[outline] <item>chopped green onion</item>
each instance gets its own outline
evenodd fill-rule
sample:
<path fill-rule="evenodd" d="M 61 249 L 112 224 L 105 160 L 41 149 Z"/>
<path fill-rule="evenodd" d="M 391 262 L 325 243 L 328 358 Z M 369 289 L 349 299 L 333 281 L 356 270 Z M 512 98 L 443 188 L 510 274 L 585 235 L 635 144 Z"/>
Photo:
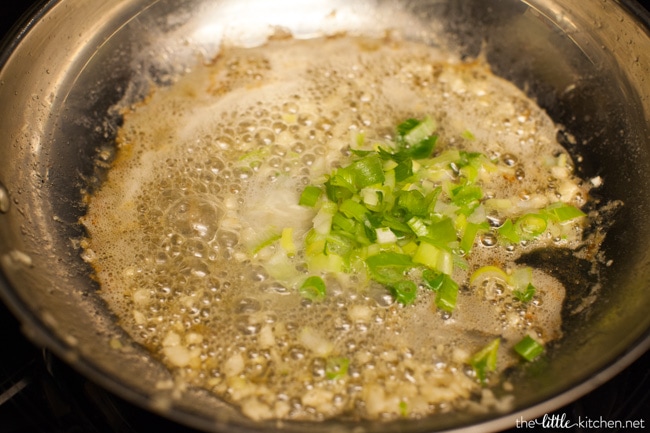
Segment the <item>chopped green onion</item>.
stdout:
<path fill-rule="evenodd" d="M 461 239 L 460 247 L 462 251 L 468 254 L 470 253 L 475 241 L 477 234 L 481 231 L 485 231 L 489 230 L 489 225 L 486 223 L 479 223 L 481 224 L 473 223 L 467 223 Z"/>
<path fill-rule="evenodd" d="M 461 137 L 468 140 L 473 140 L 475 139 L 475 135 L 470 131 L 469 130 L 465 130 L 461 133 Z"/>
<path fill-rule="evenodd" d="M 452 203 L 453 203 L 463 209 L 463 213 L 469 214 L 475 208 L 480 204 L 480 201 L 483 196 L 483 191 L 479 186 L 473 185 L 465 185 L 463 186 L 457 187 L 452 190 Z"/>
<path fill-rule="evenodd" d="M 332 221 L 337 209 L 337 207 L 334 203 L 328 202 L 324 203 L 312 221 L 314 230 L 318 233 L 322 235 L 326 235 L 331 231 L 331 227 Z"/>
<path fill-rule="evenodd" d="M 562 202 L 557 202 L 548 206 L 544 209 L 544 213 L 550 216 L 554 219 L 561 223 L 578 218 L 586 216 L 586 214 L 576 207 L 566 204 Z"/>
<path fill-rule="evenodd" d="M 362 134 L 352 135 L 351 162 L 335 170 L 319 184 L 305 187 L 298 203 L 316 210 L 312 228 L 306 236 L 304 248 L 306 264 L 311 272 L 349 272 L 366 271 L 368 278 L 388 287 L 401 303 L 413 303 L 419 283 L 436 291 L 436 307 L 449 312 L 455 308 L 458 294 L 458 284 L 451 277 L 455 270 L 468 270 L 470 262 L 465 258 L 472 250 L 480 232 L 496 233 L 499 243 L 512 244 L 535 239 L 547 231 L 555 235 L 563 229 L 558 224 L 585 216 L 581 210 L 561 201 L 519 216 L 512 200 L 507 198 L 484 198 L 483 188 L 477 181 L 485 175 L 500 175 L 496 165 L 483 153 L 452 149 L 445 150 L 434 156 L 436 123 L 429 117 L 422 120 L 408 119 L 397 126 L 396 137 L 393 143 L 373 144 L 373 150 L 360 149 L 368 144 Z M 531 270 L 527 268 L 518 268 L 510 276 L 499 269 L 499 277 L 512 289 L 513 297 L 527 303 L 535 294 Z M 296 254 L 292 233 L 283 232 L 280 245 L 291 255 Z M 511 216 L 497 229 L 492 229 L 487 220 L 488 211 L 494 211 L 500 217 Z M 486 268 L 481 268 L 472 275 L 469 283 L 475 286 L 481 274 L 487 275 Z M 472 139 L 471 133 L 466 132 L 463 137 Z"/>
<path fill-rule="evenodd" d="M 543 233 L 547 227 L 547 221 L 541 214 L 526 214 L 521 217 L 515 222 L 514 227 L 515 231 L 521 239 L 527 240 L 534 239 Z"/>
<path fill-rule="evenodd" d="M 338 211 L 332 218 L 332 227 L 336 227 L 346 232 L 350 233 L 354 233 L 358 224 L 352 219 L 348 218 Z"/>
<path fill-rule="evenodd" d="M 399 209 L 403 209 L 406 213 L 408 215 L 418 216 L 423 217 L 428 215 L 429 204 L 423 194 L 416 190 L 402 191 L 398 196 L 396 206 Z"/>
<path fill-rule="evenodd" d="M 383 284 L 391 285 L 403 280 L 407 271 L 413 267 L 413 262 L 408 255 L 387 251 L 385 251 L 375 255 L 369 256 L 366 260 L 370 274 L 375 280 Z"/>
<path fill-rule="evenodd" d="M 528 335 L 526 335 L 523 339 L 514 346 L 514 350 L 527 361 L 531 361 L 538 357 L 544 350 L 544 346 L 540 343 Z"/>
<path fill-rule="evenodd" d="M 406 418 L 407 417 L 409 413 L 408 408 L 408 404 L 404 401 L 400 401 L 399 406 L 398 404 L 400 416 L 404 418 Z"/>
<path fill-rule="evenodd" d="M 375 229 L 377 239 L 377 243 L 384 244 L 393 243 L 397 241 L 397 237 L 391 229 L 386 227 L 385 227 Z"/>
<path fill-rule="evenodd" d="M 454 225 L 453 221 L 449 218 L 446 217 L 441 220 L 437 222 L 430 225 L 429 229 L 429 233 L 426 239 L 431 243 L 446 247 L 449 243 L 457 240 L 457 234 Z"/>
<path fill-rule="evenodd" d="M 412 304 L 416 298 L 417 292 L 417 285 L 413 281 L 407 280 L 402 280 L 390 286 L 392 290 L 394 296 L 396 300 L 402 304 L 407 305 Z"/>
<path fill-rule="evenodd" d="M 427 288 L 434 291 L 438 291 L 443 283 L 443 274 L 437 272 L 430 269 L 425 269 L 422 273 L 422 277 Z"/>
<path fill-rule="evenodd" d="M 526 289 L 528 285 L 532 283 L 533 277 L 533 271 L 531 267 L 521 267 L 514 269 L 510 278 L 511 283 L 514 288 L 518 290 L 522 290 Z"/>
<path fill-rule="evenodd" d="M 481 383 L 485 383 L 487 379 L 487 374 L 496 369 L 497 353 L 500 342 L 499 337 L 491 342 L 473 356 L 470 360 L 470 364 L 473 368 L 477 377 Z"/>
<path fill-rule="evenodd" d="M 517 300 L 518 300 L 525 303 L 531 301 L 535 295 L 536 291 L 535 287 L 534 287 L 530 282 L 524 290 L 517 290 L 513 291 L 513 294 Z"/>
<path fill-rule="evenodd" d="M 409 118 L 400 123 L 396 128 L 399 140 L 403 140 L 406 135 L 412 130 L 416 128 L 421 122 L 417 119 L 413 118 Z"/>
<path fill-rule="evenodd" d="M 451 274 L 453 271 L 453 258 L 451 252 L 436 246 L 426 240 L 423 239 L 420 243 L 412 258 L 413 262 L 416 263 L 421 264 L 433 270 L 447 274 Z"/>
<path fill-rule="evenodd" d="M 347 267 L 344 258 L 336 254 L 331 253 L 327 254 L 321 253 L 308 256 L 307 261 L 309 269 L 315 272 L 321 272 L 342 273 Z"/>
<path fill-rule="evenodd" d="M 322 189 L 319 187 L 310 185 L 305 188 L 301 194 L 299 201 L 299 205 L 310 207 L 314 207 L 318 201 L 322 193 Z"/>
<path fill-rule="evenodd" d="M 405 180 L 410 178 L 413 174 L 413 166 L 411 160 L 407 160 L 403 161 L 400 161 L 396 167 L 392 171 L 394 174 L 396 182 L 401 182 Z"/>
<path fill-rule="evenodd" d="M 422 264 L 433 270 L 437 270 L 438 264 L 438 260 L 441 253 L 441 249 L 431 243 L 423 241 L 419 245 L 413 257 L 413 262 L 415 263 Z"/>
<path fill-rule="evenodd" d="M 351 171 L 354 180 L 354 184 L 358 190 L 371 185 L 384 183 L 385 177 L 382 162 L 379 156 L 375 154 L 371 154 L 355 162 L 347 168 Z"/>
<path fill-rule="evenodd" d="M 411 232 L 411 228 L 404 222 L 400 219 L 396 217 L 389 215 L 383 215 L 383 217 L 380 221 L 381 225 L 388 227 L 395 231 L 403 233 L 407 233 Z"/>
<path fill-rule="evenodd" d="M 528 302 L 532 299 L 536 292 L 536 288 L 532 284 L 533 273 L 532 272 L 532 268 L 528 267 L 522 267 L 514 270 L 511 277 L 511 283 L 514 288 L 513 294 L 515 298 L 522 302 Z"/>
<path fill-rule="evenodd" d="M 353 248 L 353 244 L 351 239 L 341 232 L 339 233 L 332 233 L 326 238 L 325 249 L 325 254 L 335 254 L 340 256 L 345 257 L 349 255 Z"/>
<path fill-rule="evenodd" d="M 380 189 L 367 188 L 360 190 L 360 195 L 363 202 L 370 210 L 379 211 L 380 207 L 383 202 L 383 193 Z"/>
<path fill-rule="evenodd" d="M 325 188 L 327 196 L 332 202 L 337 203 L 342 200 L 349 199 L 353 195 L 355 191 L 355 187 L 351 182 L 351 180 L 339 174 L 334 174 L 325 184 Z"/>
<path fill-rule="evenodd" d="M 436 307 L 450 313 L 455 309 L 457 300 L 458 290 L 458 284 L 447 274 L 442 273 L 439 277 L 441 280 L 437 290 L 435 301 Z"/>
<path fill-rule="evenodd" d="M 414 119 L 409 119 L 401 124 L 397 127 L 398 133 L 406 144 L 413 145 L 419 143 L 431 136 L 437 128 L 435 121 L 431 117 L 427 117 L 421 121 Z"/>
<path fill-rule="evenodd" d="M 414 216 L 408 220 L 407 224 L 409 227 L 417 236 L 422 237 L 429 235 L 429 230 L 426 224 L 423 219 L 416 216 Z"/>
<path fill-rule="evenodd" d="M 327 379 L 331 380 L 335 380 L 340 379 L 346 376 L 348 371 L 350 362 L 348 358 L 342 357 L 331 357 L 326 359 L 325 374 Z"/>
<path fill-rule="evenodd" d="M 514 223 L 508 218 L 503 225 L 498 228 L 498 232 L 501 237 L 505 239 L 511 243 L 519 243 L 521 240 L 521 236 L 516 232 Z"/>
<path fill-rule="evenodd" d="M 313 301 L 320 301 L 325 299 L 326 293 L 326 287 L 324 282 L 322 278 L 318 276 L 310 276 L 304 281 L 299 290 L 300 294 L 304 297 Z"/>
<path fill-rule="evenodd" d="M 339 210 L 346 216 L 354 219 L 360 222 L 364 222 L 366 219 L 366 215 L 368 212 L 367 208 L 361 204 L 351 199 L 347 199 L 340 204 Z"/>
<path fill-rule="evenodd" d="M 481 286 L 485 281 L 492 280 L 496 280 L 503 283 L 504 285 L 508 285 L 509 277 L 501 268 L 492 265 L 488 265 L 482 267 L 478 269 L 471 275 L 469 280 L 470 286 Z"/>
<path fill-rule="evenodd" d="M 281 234 L 274 233 L 269 236 L 269 237 L 253 247 L 252 249 L 252 253 L 255 254 L 259 253 L 260 251 L 269 246 L 273 244 L 281 238 Z"/>
<path fill-rule="evenodd" d="M 293 257 L 296 253 L 296 247 L 293 240 L 293 228 L 285 228 L 282 232 L 280 240 L 280 244 L 282 248 L 286 251 L 288 257 Z"/>

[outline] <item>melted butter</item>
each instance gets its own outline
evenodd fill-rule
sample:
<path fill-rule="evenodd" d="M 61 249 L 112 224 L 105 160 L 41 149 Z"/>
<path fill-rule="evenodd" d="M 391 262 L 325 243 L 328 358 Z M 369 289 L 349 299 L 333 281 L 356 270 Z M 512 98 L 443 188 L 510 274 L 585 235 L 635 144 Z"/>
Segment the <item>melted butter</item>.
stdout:
<path fill-rule="evenodd" d="M 434 49 L 413 43 L 346 37 L 309 40 L 274 40 L 259 48 L 225 48 L 211 64 L 198 66 L 168 89 L 160 89 L 126 115 L 118 137 L 119 155 L 103 188 L 92 197 L 83 221 L 88 229 L 87 256 L 95 268 L 103 295 L 131 336 L 169 366 L 181 381 L 208 389 L 241 408 L 249 417 L 319 420 L 336 416 L 377 419 L 424 416 L 452 409 L 463 410 L 482 390 L 466 365 L 469 356 L 498 335 L 503 338 L 499 369 L 516 362 L 510 349 L 527 332 L 546 342 L 560 337 L 560 314 L 565 288 L 551 276 L 535 270 L 538 291 L 535 301 L 525 305 L 514 303 L 511 294 L 492 296 L 463 288 L 452 316 L 435 311 L 432 292 L 422 290 L 414 306 L 397 305 L 384 289 L 372 286 L 360 291 L 354 275 L 327 279 L 328 297 L 323 303 L 303 301 L 290 278 L 302 272 L 300 260 L 282 258 L 272 246 L 255 249 L 284 227 L 297 227 L 299 239 L 309 227 L 314 214 L 297 204 L 301 188 L 345 162 L 345 150 L 357 132 L 379 141 L 391 135 L 395 125 L 405 118 L 432 115 L 440 125 L 438 147 L 480 151 L 512 167 L 512 173 L 490 186 L 497 197 L 521 197 L 518 206 L 559 193 L 550 182 L 544 159 L 566 153 L 555 140 L 556 128 L 544 112 L 511 84 L 496 77 L 480 62 L 463 64 Z M 487 245 L 477 245 L 471 268 L 486 264 L 510 265 L 526 247 L 514 252 Z M 580 206 L 587 192 L 577 179 L 567 175 L 569 200 Z M 343 358 L 349 361 L 348 373 L 337 379 L 328 378 L 328 362 Z M 461 138 L 467 130 L 475 137 L 471 140 Z M 570 247 L 579 244 L 579 236 L 568 242 Z"/>

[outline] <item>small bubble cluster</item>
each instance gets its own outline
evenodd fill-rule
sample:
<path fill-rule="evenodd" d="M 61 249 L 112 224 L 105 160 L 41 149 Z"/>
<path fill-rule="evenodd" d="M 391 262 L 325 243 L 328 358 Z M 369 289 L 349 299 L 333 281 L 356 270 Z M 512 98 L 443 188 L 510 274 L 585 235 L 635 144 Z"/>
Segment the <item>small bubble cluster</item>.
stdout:
<path fill-rule="evenodd" d="M 457 311 L 444 315 L 432 308 L 433 293 L 424 289 L 414 305 L 402 306 L 382 287 L 372 286 L 361 292 L 354 278 L 327 281 L 328 295 L 320 302 L 303 299 L 282 273 L 307 275 L 299 255 L 290 260 L 280 255 L 276 247 L 262 248 L 284 226 L 308 230 L 314 214 L 296 204 L 303 187 L 343 164 L 358 133 L 378 142 L 392 138 L 394 125 L 409 117 L 434 116 L 440 124 L 439 146 L 481 151 L 512 171 L 491 186 L 495 197 L 520 196 L 519 206 L 548 199 L 548 194 L 575 194 L 577 200 L 586 195 L 567 170 L 557 169 L 549 178 L 542 169 L 545 155 L 565 154 L 555 141 L 555 127 L 545 114 L 513 86 L 491 75 L 483 64 L 448 64 L 446 54 L 420 44 L 339 37 L 320 40 L 278 40 L 257 48 L 226 48 L 211 65 L 201 65 L 167 89 L 161 89 L 126 115 L 118 139 L 118 151 L 107 182 L 90 200 L 88 213 L 83 220 L 90 234 L 85 257 L 94 265 L 105 298 L 131 336 L 169 366 L 179 379 L 214 392 L 254 419 L 272 418 L 318 420 L 339 416 L 385 420 L 404 416 L 419 417 L 449 410 L 481 389 L 465 364 L 469 355 L 484 344 L 481 334 L 504 335 L 511 340 L 533 330 L 548 340 L 558 337 L 564 289 L 553 278 L 540 274 L 545 287 L 529 305 L 518 304 L 499 287 L 460 291 Z M 496 237 L 487 232 L 477 241 L 478 260 L 512 261 L 515 251 L 499 249 Z M 497 216 L 487 217 L 494 228 L 504 223 Z M 506 357 L 500 365 L 502 369 L 513 361 Z"/>

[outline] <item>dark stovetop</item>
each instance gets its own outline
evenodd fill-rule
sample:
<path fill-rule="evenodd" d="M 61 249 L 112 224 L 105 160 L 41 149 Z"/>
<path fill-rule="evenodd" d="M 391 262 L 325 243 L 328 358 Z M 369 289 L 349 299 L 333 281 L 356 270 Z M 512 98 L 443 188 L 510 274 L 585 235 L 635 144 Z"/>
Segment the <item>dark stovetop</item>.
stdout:
<path fill-rule="evenodd" d="M 0 302 L 0 412 L 0 433 L 131 433 L 161 431 L 172 433 L 190 433 L 195 432 L 133 406 L 109 393 L 76 373 L 50 353 L 32 345 L 22 334 L 18 322 Z M 604 431 L 611 432 L 625 430 L 614 428 L 596 428 L 604 425 L 580 425 L 579 421 L 590 420 L 621 421 L 635 421 L 647 428 L 650 414 L 650 351 L 624 371 L 599 388 L 573 403 L 558 410 L 554 414 L 564 418 L 571 428 L 536 427 L 548 431 L 589 432 Z M 0 4 L 0 38 L 4 35 L 10 27 L 34 1 L 30 0 L 3 0 Z M 514 428 L 511 432 L 535 430 L 528 428 Z"/>

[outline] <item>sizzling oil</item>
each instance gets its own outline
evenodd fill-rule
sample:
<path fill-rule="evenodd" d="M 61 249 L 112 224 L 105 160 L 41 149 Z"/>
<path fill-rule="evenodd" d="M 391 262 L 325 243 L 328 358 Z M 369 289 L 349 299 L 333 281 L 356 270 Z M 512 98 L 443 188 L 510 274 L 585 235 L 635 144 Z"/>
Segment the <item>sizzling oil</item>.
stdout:
<path fill-rule="evenodd" d="M 422 290 L 413 306 L 398 305 L 386 290 L 376 286 L 359 290 L 353 276 L 327 279 L 328 295 L 322 303 L 305 301 L 283 275 L 306 271 L 299 259 L 288 263 L 272 248 L 254 249 L 268 234 L 284 227 L 295 227 L 299 236 L 309 229 L 313 212 L 296 204 L 303 187 L 345 162 L 351 141 L 358 132 L 378 141 L 390 137 L 396 124 L 407 117 L 433 116 L 439 124 L 438 150 L 453 147 L 485 153 L 506 168 L 508 175 L 490 185 L 488 196 L 513 197 L 521 209 L 562 196 L 566 202 L 581 206 L 588 196 L 586 187 L 572 175 L 570 166 L 551 169 L 545 161 L 567 154 L 555 140 L 556 128 L 546 114 L 513 85 L 492 75 L 481 62 L 462 64 L 427 46 L 399 41 L 338 37 L 308 40 L 274 40 L 259 48 L 225 48 L 211 64 L 198 66 L 171 87 L 155 91 L 146 101 L 126 113 L 118 139 L 119 154 L 102 189 L 90 198 L 88 212 L 83 221 L 89 232 L 85 255 L 96 271 L 102 294 L 126 330 L 172 370 L 180 382 L 208 389 L 239 407 L 250 417 L 319 420 L 335 416 L 377 419 L 416 417 L 477 406 L 507 408 L 508 400 L 487 399 L 467 362 L 470 355 L 497 336 L 502 336 L 499 370 L 515 362 L 510 347 L 528 332 L 544 343 L 560 337 L 560 313 L 565 289 L 553 277 L 535 269 L 534 276 L 538 290 L 533 301 L 523 305 L 501 290 L 462 288 L 454 314 L 435 312 L 432 292 Z M 574 248 L 582 242 L 580 227 L 560 238 L 550 237 L 511 248 L 498 247 L 488 235 L 478 240 L 470 265 L 474 269 L 483 264 L 511 265 L 524 251 L 551 244 Z M 331 374 L 332 360 L 348 359 L 348 372 L 340 377 Z"/>

